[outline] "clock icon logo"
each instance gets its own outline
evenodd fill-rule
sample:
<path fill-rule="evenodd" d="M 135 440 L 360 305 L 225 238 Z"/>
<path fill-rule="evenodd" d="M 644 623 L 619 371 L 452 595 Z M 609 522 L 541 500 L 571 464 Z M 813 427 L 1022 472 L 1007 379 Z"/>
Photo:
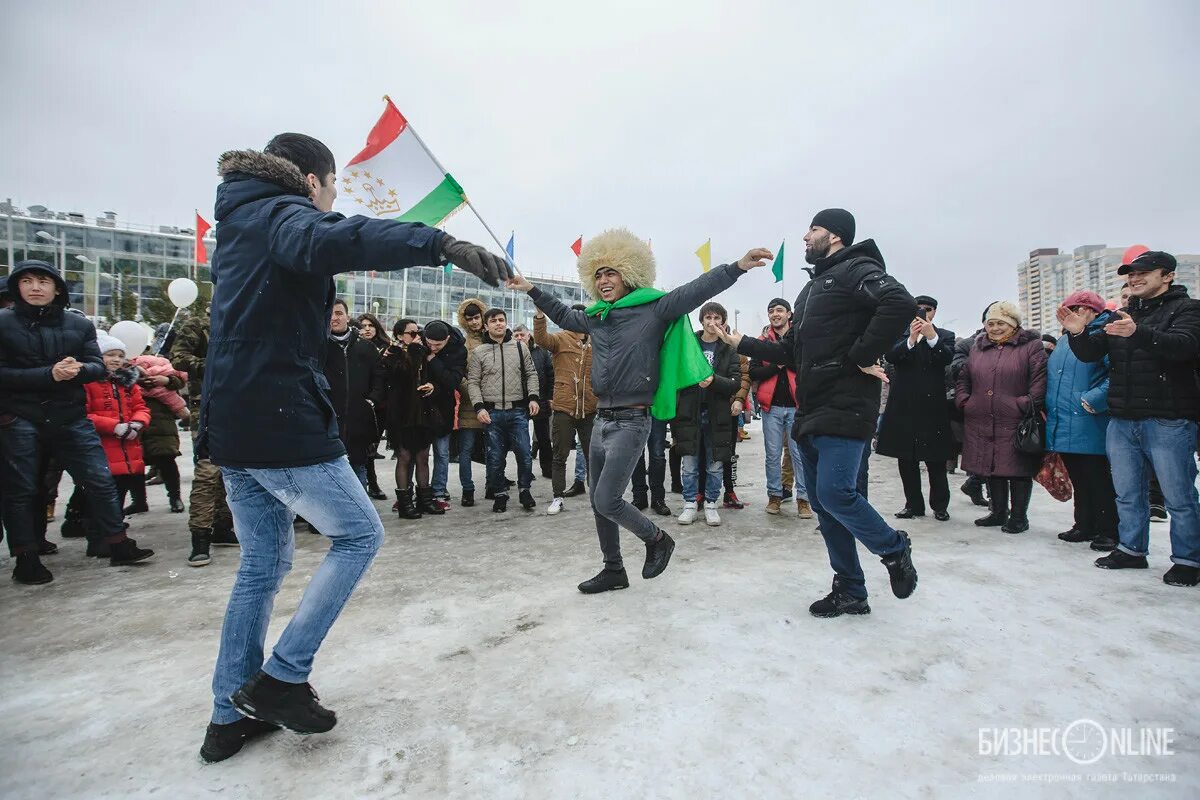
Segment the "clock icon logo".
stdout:
<path fill-rule="evenodd" d="M 1081 719 L 1069 724 L 1062 734 L 1062 744 L 1065 755 L 1074 763 L 1080 765 L 1094 764 L 1105 755 L 1108 743 L 1105 729 L 1098 723 L 1088 719 Z"/>

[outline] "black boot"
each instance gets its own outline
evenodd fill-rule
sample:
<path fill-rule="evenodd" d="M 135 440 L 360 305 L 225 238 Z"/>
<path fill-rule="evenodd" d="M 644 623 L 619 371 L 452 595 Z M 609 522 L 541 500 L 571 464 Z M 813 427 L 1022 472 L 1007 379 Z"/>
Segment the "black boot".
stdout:
<path fill-rule="evenodd" d="M 902 599 L 909 597 L 915 590 L 918 580 L 917 573 L 911 559 L 911 542 L 906 532 L 902 531 L 896 531 L 905 544 L 903 550 L 881 558 L 882 563 L 887 567 L 893 592 L 896 597 Z"/>
<path fill-rule="evenodd" d="M 1008 480 L 1003 478 L 989 478 L 987 483 L 991 497 L 991 513 L 985 517 L 975 520 L 975 525 L 983 527 L 998 527 L 1008 524 Z"/>
<path fill-rule="evenodd" d="M 672 516 L 673 513 L 669 506 L 667 506 L 663 498 L 652 499 L 651 506 L 655 513 L 662 516 Z"/>
<path fill-rule="evenodd" d="M 503 494 L 497 495 L 493 494 L 493 506 L 492 511 L 495 513 L 503 513 L 507 511 L 508 494 Z"/>
<path fill-rule="evenodd" d="M 635 492 L 633 495 L 633 501 L 632 505 L 639 511 L 645 511 L 649 506 L 648 496 L 644 493 L 639 493 Z"/>
<path fill-rule="evenodd" d="M 51 555 L 57 553 L 59 548 L 56 544 L 43 538 L 40 542 L 39 540 L 37 552 L 39 556 Z"/>
<path fill-rule="evenodd" d="M 192 567 L 201 567 L 210 563 L 210 530 L 201 528 L 190 528 L 192 551 L 188 558 L 187 564 Z"/>
<path fill-rule="evenodd" d="M 382 491 L 380 487 L 375 483 L 371 482 L 368 486 L 367 493 L 369 498 L 373 500 L 379 500 L 384 501 L 389 499 L 388 495 Z"/>
<path fill-rule="evenodd" d="M 1200 568 L 1185 565 L 1175 564 L 1164 574 L 1163 579 L 1164 583 L 1175 586 L 1195 586 L 1200 584 Z"/>
<path fill-rule="evenodd" d="M 178 494 L 169 496 L 169 508 L 172 513 L 182 513 L 186 510 L 183 502 Z"/>
<path fill-rule="evenodd" d="M 1061 541 L 1075 543 L 1094 540 L 1096 538 L 1095 534 L 1079 530 L 1074 527 L 1057 535 Z"/>
<path fill-rule="evenodd" d="M 1012 481 L 1011 488 L 1011 510 L 1007 524 L 1002 527 L 1003 532 L 1011 534 L 1023 533 L 1029 529 L 1029 524 L 1027 514 L 1032 492 L 1032 481 Z"/>
<path fill-rule="evenodd" d="M 61 527 L 61 536 L 64 538 L 82 538 L 86 536 L 87 530 L 87 524 L 83 515 L 72 513 L 69 509 L 65 514 L 63 523 Z"/>
<path fill-rule="evenodd" d="M 988 501 L 984 496 L 983 480 L 975 476 L 971 476 L 961 485 L 961 491 L 971 499 L 974 505 L 981 506 L 988 506 Z"/>
<path fill-rule="evenodd" d="M 415 504 L 412 490 L 397 491 L 398 509 L 398 514 L 399 518 L 413 520 L 422 518 L 422 514 Z"/>
<path fill-rule="evenodd" d="M 462 507 L 472 507 L 475 505 L 474 490 L 464 490 L 462 494 L 461 503 L 460 503 Z"/>
<path fill-rule="evenodd" d="M 279 730 L 279 726 L 248 718 L 243 718 L 235 722 L 226 724 L 210 723 L 207 728 L 205 738 L 200 751 L 200 758 L 207 763 L 214 763 L 225 760 L 240 751 L 245 743 L 269 733 Z"/>
<path fill-rule="evenodd" d="M 15 565 L 12 575 L 12 579 L 19 583 L 27 585 L 38 585 L 48 583 L 53 580 L 53 576 L 41 562 L 39 556 L 35 553 L 24 553 L 15 557 Z"/>
<path fill-rule="evenodd" d="M 627 575 L 623 568 L 614 570 L 604 568 L 600 573 L 578 585 L 579 591 L 586 594 L 599 593 L 612 590 L 624 589 L 630 587 Z"/>
<path fill-rule="evenodd" d="M 533 510 L 536 506 L 536 502 L 529 489 L 524 489 L 519 491 L 519 501 L 522 507 L 527 511 Z"/>
<path fill-rule="evenodd" d="M 416 489 L 418 501 L 418 509 L 422 514 L 441 515 L 446 512 L 441 508 L 434 499 L 432 489 L 428 487 L 423 488 L 419 487 Z"/>
<path fill-rule="evenodd" d="M 1114 535 L 1105 535 L 1101 534 L 1096 536 L 1092 541 L 1090 545 L 1091 549 L 1098 552 L 1109 552 L 1115 550 L 1119 543 L 1118 538 Z"/>
<path fill-rule="evenodd" d="M 87 544 L 86 553 L 86 557 L 106 558 L 110 557 L 110 545 L 102 540 L 94 540 L 90 539 Z"/>
<path fill-rule="evenodd" d="M 578 496 L 584 494 L 586 490 L 584 483 L 581 481 L 577 480 L 564 492 L 563 496 L 568 498 Z"/>
<path fill-rule="evenodd" d="M 1145 556 L 1134 556 L 1115 548 L 1109 555 L 1098 559 L 1094 562 L 1097 567 L 1105 569 L 1126 569 L 1130 568 L 1139 569 L 1145 569 L 1149 566 Z"/>
<path fill-rule="evenodd" d="M 317 694 L 308 683 L 289 683 L 277 680 L 261 670 L 231 696 L 232 703 L 239 712 L 252 719 L 286 728 L 297 733 L 306 734 L 327 732 L 336 725 L 336 713 L 321 706 Z"/>
<path fill-rule="evenodd" d="M 144 500 L 139 501 L 135 500 L 123 509 L 123 514 L 127 516 L 140 513 L 147 513 L 149 510 L 148 506 Z"/>
<path fill-rule="evenodd" d="M 151 558 L 154 554 L 153 549 L 139 548 L 135 540 L 127 538 L 119 542 L 109 545 L 110 566 L 119 566 L 135 564 Z"/>
<path fill-rule="evenodd" d="M 647 553 L 642 573 L 643 579 L 651 579 L 661 574 L 667 567 L 675 546 L 675 542 L 666 532 L 659 529 L 656 539 L 646 542 Z"/>
<path fill-rule="evenodd" d="M 824 598 L 811 604 L 809 610 L 814 617 L 829 618 L 840 616 L 844 614 L 859 615 L 870 614 L 870 608 L 866 598 L 860 598 L 850 594 L 843 588 L 838 578 L 835 575 L 831 593 Z"/>
<path fill-rule="evenodd" d="M 211 531 L 210 541 L 213 546 L 232 547 L 240 547 L 240 543 L 232 527 L 225 524 L 214 524 Z M 312 529 L 314 533 L 316 529 Z"/>

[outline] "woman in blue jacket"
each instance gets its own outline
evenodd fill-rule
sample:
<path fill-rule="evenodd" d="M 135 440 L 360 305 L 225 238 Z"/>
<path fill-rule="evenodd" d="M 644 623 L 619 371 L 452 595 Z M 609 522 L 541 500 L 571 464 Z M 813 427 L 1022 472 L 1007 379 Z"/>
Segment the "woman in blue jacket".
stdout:
<path fill-rule="evenodd" d="M 1109 364 L 1107 358 L 1103 362 L 1086 363 L 1079 360 L 1067 345 L 1064 335 L 1050 356 L 1048 366 L 1046 440 L 1048 451 L 1060 454 L 1074 486 L 1075 523 L 1071 529 L 1058 535 L 1061 540 L 1069 542 L 1093 541 L 1092 549 L 1114 549 L 1117 542 L 1117 509 L 1110 467 L 1105 448 L 1106 431 L 1109 421 L 1108 408 Z M 1066 298 L 1063 305 L 1088 318 L 1088 331 L 1103 327 L 1112 317 L 1098 294 L 1088 291 L 1077 291 Z"/>

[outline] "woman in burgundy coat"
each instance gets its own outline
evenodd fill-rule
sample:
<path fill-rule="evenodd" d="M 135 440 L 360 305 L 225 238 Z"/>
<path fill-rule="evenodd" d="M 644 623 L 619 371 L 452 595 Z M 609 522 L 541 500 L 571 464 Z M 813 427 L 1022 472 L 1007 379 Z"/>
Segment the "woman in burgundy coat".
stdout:
<path fill-rule="evenodd" d="M 1019 533 L 1028 529 L 1028 507 L 1032 492 L 1032 479 L 1040 467 L 1041 456 L 1022 454 L 1014 447 L 1015 431 L 1031 406 L 1043 406 L 1047 382 L 1047 358 L 1038 332 L 1020 328 L 1020 313 L 1013 304 L 1003 301 L 991 304 L 985 316 L 985 328 L 972 345 L 969 357 L 958 378 L 956 401 L 964 413 L 963 469 L 969 473 L 986 477 L 991 499 L 991 512 L 974 523 L 980 526 L 1001 526 L 1005 533 Z"/>

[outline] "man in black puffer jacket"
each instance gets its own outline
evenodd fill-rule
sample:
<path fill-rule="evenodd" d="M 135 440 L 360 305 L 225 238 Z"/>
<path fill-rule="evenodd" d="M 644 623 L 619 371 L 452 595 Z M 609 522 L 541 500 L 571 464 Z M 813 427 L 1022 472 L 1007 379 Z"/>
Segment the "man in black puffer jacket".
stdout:
<path fill-rule="evenodd" d="M 1168 253 L 1150 250 L 1117 270 L 1128 277 L 1131 298 L 1128 309 L 1117 311 L 1118 319 L 1090 334 L 1080 313 L 1061 306 L 1056 315 L 1069 334 L 1070 349 L 1083 361 L 1100 361 L 1107 355 L 1111 364 L 1108 396 L 1110 419 L 1105 441 L 1118 503 L 1120 544 L 1112 553 L 1094 562 L 1105 569 L 1147 568 L 1150 515 L 1147 465 L 1153 466 L 1170 512 L 1171 568 L 1162 578 L 1168 585 L 1193 586 L 1200 582 L 1200 500 L 1196 487 L 1197 467 L 1195 459 L 1197 423 L 1200 418 L 1200 385 L 1197 381 L 1196 364 L 1200 351 L 1200 301 L 1189 298 L 1186 288 L 1174 284 L 1176 259 Z"/>
<path fill-rule="evenodd" d="M 339 298 L 334 303 L 323 373 L 330 384 L 330 395 L 337 417 L 339 437 L 345 447 L 348 461 L 363 486 L 369 490 L 366 465 L 379 434 L 379 422 L 369 397 L 373 389 L 373 379 L 375 366 L 379 359 L 379 352 L 373 344 L 359 338 L 357 326 L 352 325 L 346 302 Z"/>
<path fill-rule="evenodd" d="M 908 534 L 892 529 L 869 504 L 856 482 L 862 456 L 876 430 L 884 372 L 877 362 L 916 315 L 916 303 L 908 291 L 885 271 L 882 255 L 872 239 L 854 245 L 854 216 L 842 209 L 827 209 L 816 214 L 804 239 L 811 277 L 795 301 L 793 325 L 779 343 L 728 333 L 725 339 L 750 358 L 786 365 L 796 371 L 797 411 L 791 436 L 799 443 L 810 501 L 817 514 L 835 575 L 831 594 L 809 607 L 814 616 L 829 617 L 869 613 L 865 580 L 857 554 L 856 539 L 882 559 L 890 574 L 894 595 L 905 599 L 915 590 L 917 580 Z"/>
<path fill-rule="evenodd" d="M 41 260 L 19 261 L 6 280 L 9 292 L 16 302 L 13 308 L 0 310 L 0 462 L 0 480 L 4 484 L 3 517 L 11 554 L 17 559 L 12 578 L 22 584 L 40 584 L 52 581 L 52 574 L 40 563 L 39 554 L 52 554 L 57 548 L 38 543 L 34 515 L 45 512 L 37 501 L 42 454 L 52 456 L 86 492 L 93 524 L 88 528 L 88 556 L 108 555 L 112 565 L 130 564 L 150 558 L 154 551 L 140 548 L 126 536 L 115 485 L 96 430 L 87 417 L 84 384 L 106 378 L 107 371 L 98 348 L 96 330 L 85 317 L 65 312 L 69 304 L 67 285 L 55 267 Z"/>

